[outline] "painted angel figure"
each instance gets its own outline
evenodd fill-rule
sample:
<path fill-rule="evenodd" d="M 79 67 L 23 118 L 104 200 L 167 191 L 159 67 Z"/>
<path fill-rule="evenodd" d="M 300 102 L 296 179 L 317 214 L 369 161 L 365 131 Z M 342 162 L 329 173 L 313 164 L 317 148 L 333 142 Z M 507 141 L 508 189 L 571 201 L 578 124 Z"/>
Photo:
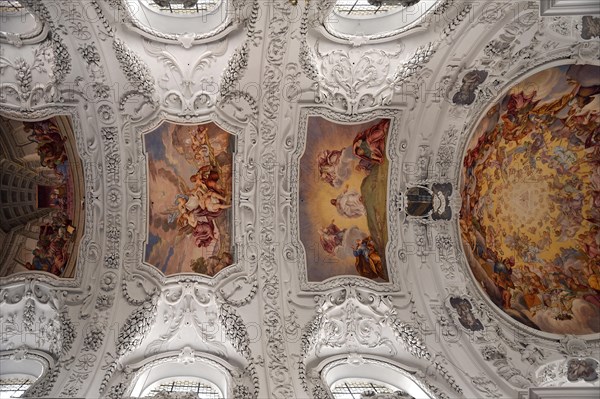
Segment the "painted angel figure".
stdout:
<path fill-rule="evenodd" d="M 346 229 L 340 229 L 335 223 L 333 219 L 330 225 L 319 230 L 320 243 L 323 249 L 328 253 L 334 255 L 337 248 L 342 245 L 344 236 Z"/>
<path fill-rule="evenodd" d="M 345 147 L 340 150 L 323 150 L 317 157 L 319 179 L 335 188 L 340 187 L 348 178 L 350 174 L 349 168 L 350 160 Z"/>
<path fill-rule="evenodd" d="M 230 201 L 226 195 L 226 191 L 219 182 L 221 174 L 220 166 L 215 157 L 208 136 L 208 129 L 199 127 L 197 131 L 192 134 L 190 146 L 192 150 L 194 161 L 199 169 L 189 179 L 193 186 L 191 189 L 183 180 L 179 179 L 179 193 L 176 197 L 174 204 L 177 210 L 169 216 L 168 223 L 172 223 L 176 218 L 179 233 L 187 236 L 193 235 L 197 247 L 208 247 L 214 240 L 218 229 L 215 225 L 214 219 L 218 217 L 227 209 L 231 207 Z"/>

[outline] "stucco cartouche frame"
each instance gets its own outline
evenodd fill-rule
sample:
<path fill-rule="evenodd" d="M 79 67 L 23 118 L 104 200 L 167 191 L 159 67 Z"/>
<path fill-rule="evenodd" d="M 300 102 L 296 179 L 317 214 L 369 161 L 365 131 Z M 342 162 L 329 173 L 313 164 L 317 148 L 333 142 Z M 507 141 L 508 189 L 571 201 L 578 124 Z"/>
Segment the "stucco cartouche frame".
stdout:
<path fill-rule="evenodd" d="M 195 273 L 185 273 L 167 276 L 155 267 L 142 261 L 147 236 L 149 200 L 147 173 L 148 161 L 143 143 L 143 136 L 162 124 L 167 122 L 184 125 L 194 125 L 212 122 L 235 137 L 233 160 L 233 193 L 239 192 L 240 188 L 241 168 L 244 158 L 244 127 L 229 122 L 215 109 L 207 109 L 205 115 L 197 117 L 181 117 L 164 112 L 160 112 L 145 123 L 127 126 L 133 132 L 134 144 L 132 151 L 136 155 L 132 158 L 133 162 L 129 169 L 129 178 L 141 182 L 141 203 L 144 208 L 143 212 L 138 213 L 138 226 L 144 226 L 138 231 L 139 237 L 135 251 L 135 270 L 144 272 L 160 283 L 163 288 L 171 283 L 195 281 L 204 283 L 210 286 L 215 286 L 225 280 L 238 277 L 242 274 L 249 274 L 249 268 L 244 258 L 244 249 L 250 245 L 242 228 L 243 224 L 240 210 L 239 197 L 232 196 L 233 226 L 234 257 L 235 263 L 222 270 L 214 277 L 210 277 Z"/>
<path fill-rule="evenodd" d="M 401 296 L 404 292 L 401 282 L 400 273 L 401 267 L 398 256 L 400 237 L 400 216 L 390 200 L 390 188 L 399 186 L 401 160 L 405 147 L 400 139 L 399 127 L 402 114 L 401 110 L 391 108 L 350 115 L 337 112 L 325 107 L 300 107 L 298 122 L 298 136 L 294 151 L 291 156 L 290 177 L 290 189 L 293 194 L 290 215 L 291 246 L 295 249 L 297 266 L 300 291 L 311 292 L 327 291 L 344 285 L 365 287 L 377 292 L 383 292 Z M 372 280 L 357 276 L 338 276 L 330 278 L 322 282 L 308 282 L 306 250 L 300 240 L 299 223 L 299 187 L 300 159 L 304 152 L 306 143 L 308 118 L 312 116 L 319 116 L 340 124 L 350 124 L 365 122 L 381 118 L 387 118 L 391 121 L 387 139 L 386 152 L 390 162 L 388 180 L 387 222 L 388 228 L 388 240 L 386 252 L 390 281 L 386 283 L 376 282 Z"/>

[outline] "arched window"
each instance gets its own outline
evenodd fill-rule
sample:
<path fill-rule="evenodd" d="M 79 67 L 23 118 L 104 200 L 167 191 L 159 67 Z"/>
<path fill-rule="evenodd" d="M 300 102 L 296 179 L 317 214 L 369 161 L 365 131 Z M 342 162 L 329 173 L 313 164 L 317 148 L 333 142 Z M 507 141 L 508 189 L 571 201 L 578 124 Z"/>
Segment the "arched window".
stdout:
<path fill-rule="evenodd" d="M 334 399 L 359 399 L 380 394 L 394 394 L 394 399 L 414 399 L 409 395 L 400 389 L 389 384 L 374 380 L 360 379 L 346 379 L 335 382 L 331 388 L 331 391 Z"/>
<path fill-rule="evenodd" d="M 0 353 L 0 399 L 11 398 L 19 398 L 49 369 L 51 358 L 42 352 L 31 350 L 21 350 L 4 351 Z"/>
<path fill-rule="evenodd" d="M 48 31 L 46 25 L 33 15 L 20 1 L 14 0 L 0 0 L 0 43 L 9 43 L 19 47 L 25 44 L 32 44 L 37 43 L 45 39 Z"/>
<path fill-rule="evenodd" d="M 420 22 L 434 9 L 439 0 L 396 0 L 392 1 L 364 0 L 338 0 L 332 9 L 331 13 L 324 22 L 324 27 L 327 32 L 334 37 L 351 41 L 357 38 L 363 38 L 371 40 L 377 40 L 391 38 L 418 26 Z"/>
<path fill-rule="evenodd" d="M 0 399 L 13 398 L 19 398 L 26 392 L 36 379 L 32 376 L 26 375 L 2 375 L 0 378 Z"/>
<path fill-rule="evenodd" d="M 222 399 L 232 397 L 234 383 L 232 373 L 238 373 L 227 362 L 207 354 L 198 354 L 186 346 L 180 353 L 175 351 L 153 356 L 135 364 L 127 365 L 133 372 L 133 377 L 129 389 L 125 392 L 125 396 L 136 397 L 153 397 L 162 392 L 169 394 L 184 394 L 190 392 L 198 395 L 198 399 Z"/>
<path fill-rule="evenodd" d="M 166 43 L 178 43 L 187 48 L 193 45 L 222 37 L 234 28 L 235 13 L 229 1 L 225 0 L 129 0 L 124 2 L 129 27 L 135 31 L 151 39 Z"/>
<path fill-rule="evenodd" d="M 364 357 L 355 355 L 348 357 L 321 363 L 320 370 L 322 381 L 335 399 L 360 399 L 374 397 L 401 399 L 428 399 L 436 396 L 428 382 L 415 378 L 414 369 L 408 369 L 388 359 L 381 359 L 374 357 Z"/>
<path fill-rule="evenodd" d="M 157 11 L 168 14 L 192 15 L 209 13 L 217 9 L 223 0 L 142 0 L 144 4 L 145 4 L 150 8 Z"/>
<path fill-rule="evenodd" d="M 219 388 L 214 384 L 208 381 L 199 378 L 191 377 L 174 377 L 163 379 L 152 384 L 142 392 L 142 397 L 153 397 L 161 392 L 172 393 L 192 393 L 197 394 L 199 399 L 223 399 L 224 397 Z"/>

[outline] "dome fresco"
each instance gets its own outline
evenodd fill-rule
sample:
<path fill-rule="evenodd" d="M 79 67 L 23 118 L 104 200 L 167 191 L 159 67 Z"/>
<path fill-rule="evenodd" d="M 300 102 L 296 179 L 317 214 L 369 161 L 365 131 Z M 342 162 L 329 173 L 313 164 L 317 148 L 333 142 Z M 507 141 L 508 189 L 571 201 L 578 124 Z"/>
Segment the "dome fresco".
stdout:
<path fill-rule="evenodd" d="M 533 75 L 510 89 L 486 114 L 477 126 L 466 150 L 462 171 L 460 228 L 466 257 L 475 278 L 493 302 L 507 314 L 528 326 L 548 333 L 569 334 L 587 334 L 600 332 L 600 67 L 589 65 L 566 65 L 547 69 Z"/>

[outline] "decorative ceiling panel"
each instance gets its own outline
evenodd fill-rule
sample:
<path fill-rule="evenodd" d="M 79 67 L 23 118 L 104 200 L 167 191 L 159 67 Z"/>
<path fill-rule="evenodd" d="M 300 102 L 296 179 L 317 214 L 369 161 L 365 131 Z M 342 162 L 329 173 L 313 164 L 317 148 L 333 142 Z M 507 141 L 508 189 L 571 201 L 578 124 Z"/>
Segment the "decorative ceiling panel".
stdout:
<path fill-rule="evenodd" d="M 213 123 L 201 125 L 177 125 L 166 122 L 144 135 L 145 152 L 147 157 L 148 195 L 148 229 L 144 260 L 167 275 L 192 272 L 212 276 L 234 262 L 233 245 L 233 210 L 232 205 L 234 136 L 224 131 Z"/>
<path fill-rule="evenodd" d="M 397 264 L 395 256 L 387 258 L 387 254 L 394 253 L 394 246 L 388 237 L 397 237 L 399 212 L 393 208 L 388 198 L 388 185 L 397 184 L 399 177 L 397 164 L 400 152 L 400 142 L 397 128 L 400 112 L 394 110 L 378 111 L 352 118 L 320 108 L 305 108 L 300 111 L 299 137 L 292 161 L 292 189 L 299 194 L 291 219 L 293 245 L 298 247 L 301 288 L 305 290 L 324 290 L 358 278 L 365 279 L 364 283 L 372 288 L 399 291 Z"/>

